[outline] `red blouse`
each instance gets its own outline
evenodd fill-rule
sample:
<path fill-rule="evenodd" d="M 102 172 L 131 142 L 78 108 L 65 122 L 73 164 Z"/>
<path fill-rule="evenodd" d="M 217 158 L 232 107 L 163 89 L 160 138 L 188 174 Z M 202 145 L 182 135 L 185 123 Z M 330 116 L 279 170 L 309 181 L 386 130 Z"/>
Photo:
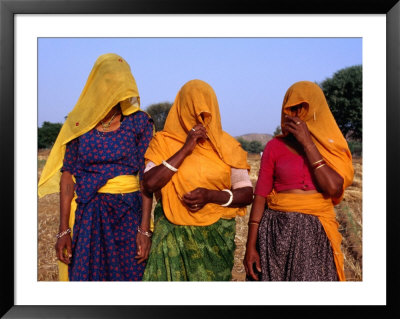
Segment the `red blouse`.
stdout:
<path fill-rule="evenodd" d="M 265 197 L 271 192 L 273 188 L 278 192 L 291 189 L 316 190 L 309 168 L 307 159 L 303 156 L 293 153 L 280 138 L 274 138 L 267 143 L 267 144 L 262 155 L 258 179 L 255 189 L 255 194 Z"/>

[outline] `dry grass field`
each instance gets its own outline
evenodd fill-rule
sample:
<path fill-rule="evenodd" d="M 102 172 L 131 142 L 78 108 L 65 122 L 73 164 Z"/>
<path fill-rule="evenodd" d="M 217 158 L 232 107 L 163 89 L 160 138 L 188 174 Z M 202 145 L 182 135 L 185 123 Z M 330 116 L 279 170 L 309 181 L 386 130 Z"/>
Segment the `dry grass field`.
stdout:
<path fill-rule="evenodd" d="M 353 184 L 346 190 L 344 200 L 336 207 L 337 219 L 340 225 L 340 231 L 343 237 L 343 243 L 342 248 L 344 252 L 345 260 L 345 272 L 348 281 L 362 281 L 362 158 L 353 159 L 353 163 L 355 170 L 355 175 Z M 58 276 L 57 261 L 54 248 L 55 240 L 55 235 L 58 231 L 59 217 L 59 198 L 58 194 L 52 194 L 44 197 L 38 200 L 38 272 L 37 277 L 38 281 L 54 281 L 58 280 Z M 237 246 L 235 254 L 235 261 L 232 273 L 232 281 L 245 281 L 245 273 L 242 261 L 244 256 L 247 233 L 247 224 L 249 216 L 250 208 L 249 206 L 247 216 L 237 218 L 236 235 L 235 241 Z M 251 178 L 253 185 L 255 185 L 259 168 L 260 158 L 259 154 L 249 154 L 249 162 L 251 166 Z M 40 150 L 38 154 L 38 181 L 48 155 L 50 150 Z"/>

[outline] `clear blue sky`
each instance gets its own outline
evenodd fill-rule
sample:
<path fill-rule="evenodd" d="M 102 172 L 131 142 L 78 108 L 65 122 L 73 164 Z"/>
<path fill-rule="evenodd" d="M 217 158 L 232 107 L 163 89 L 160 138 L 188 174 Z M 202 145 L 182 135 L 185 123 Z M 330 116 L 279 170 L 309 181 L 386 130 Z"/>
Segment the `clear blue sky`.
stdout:
<path fill-rule="evenodd" d="M 183 84 L 192 79 L 200 79 L 210 84 L 215 90 L 219 103 L 223 129 L 234 136 L 250 133 L 272 133 L 280 123 L 280 114 L 283 97 L 288 87 L 296 81 L 305 80 L 320 82 L 330 77 L 340 69 L 362 63 L 362 38 L 357 38 L 38 38 L 38 127 L 45 121 L 64 123 L 65 117 L 74 107 L 94 63 L 98 56 L 105 53 L 115 53 L 121 55 L 130 65 L 138 86 L 141 102 L 141 107 L 144 111 L 150 104 L 168 101 L 172 103 L 178 91 Z"/>

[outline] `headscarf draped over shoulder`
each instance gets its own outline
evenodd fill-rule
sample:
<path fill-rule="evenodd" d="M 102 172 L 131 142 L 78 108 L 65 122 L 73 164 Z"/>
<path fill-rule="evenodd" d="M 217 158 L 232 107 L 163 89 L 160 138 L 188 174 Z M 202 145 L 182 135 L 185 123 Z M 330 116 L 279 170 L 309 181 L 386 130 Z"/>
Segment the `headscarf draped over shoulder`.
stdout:
<path fill-rule="evenodd" d="M 131 72 L 130 66 L 123 58 L 116 54 L 110 53 L 99 56 L 90 73 L 86 83 L 74 108 L 68 115 L 53 146 L 40 178 L 38 188 L 38 193 L 39 197 L 52 193 L 59 192 L 59 185 L 61 173 L 60 170 L 62 166 L 67 143 L 89 131 L 95 127 L 109 112 L 114 106 L 120 103 L 122 112 L 125 116 L 133 113 L 139 110 L 140 100 L 136 82 Z"/>
<path fill-rule="evenodd" d="M 352 163 L 352 156 L 347 143 L 338 126 L 331 112 L 322 89 L 315 83 L 308 81 L 301 81 L 292 85 L 287 91 L 284 98 L 282 108 L 281 127 L 283 127 L 284 119 L 285 114 L 291 115 L 290 107 L 300 104 L 303 106 L 300 113 L 299 118 L 305 122 L 311 134 L 312 139 L 322 156 L 330 167 L 332 168 L 344 179 L 343 190 L 349 186 L 353 182 L 354 171 Z M 331 199 L 336 206 L 343 198 L 343 194 L 338 198 Z"/>
<path fill-rule="evenodd" d="M 219 190 L 230 187 L 230 172 L 231 168 L 245 169 L 250 170 L 247 160 L 247 154 L 242 148 L 239 142 L 227 133 L 222 130 L 219 108 L 216 94 L 210 85 L 200 80 L 191 80 L 180 89 L 170 110 L 165 123 L 163 131 L 157 133 L 153 138 L 145 155 L 146 162 L 151 161 L 159 165 L 177 152 L 185 143 L 189 130 L 197 124 L 201 123 L 206 129 L 209 139 L 208 146 L 197 145 L 191 155 L 187 157 L 172 178 L 161 190 L 164 213 L 170 222 L 181 225 L 209 225 L 222 218 L 232 218 L 246 213 L 246 208 L 229 208 L 214 204 L 208 204 L 196 213 L 192 213 L 184 206 L 179 197 L 188 192 L 198 187 Z"/>

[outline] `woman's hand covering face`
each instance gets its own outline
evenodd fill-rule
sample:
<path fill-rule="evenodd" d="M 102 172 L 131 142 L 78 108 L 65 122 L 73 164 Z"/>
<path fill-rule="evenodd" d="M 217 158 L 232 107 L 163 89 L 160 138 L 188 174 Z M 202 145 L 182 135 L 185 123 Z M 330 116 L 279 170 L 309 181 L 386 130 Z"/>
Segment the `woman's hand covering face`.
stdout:
<path fill-rule="evenodd" d="M 184 146 L 184 147 L 188 153 L 192 152 L 197 144 L 208 139 L 207 133 L 205 127 L 201 124 L 197 124 L 190 130 L 189 130 Z"/>
<path fill-rule="evenodd" d="M 283 131 L 285 131 L 292 134 L 301 145 L 304 146 L 308 145 L 312 143 L 311 135 L 309 131 L 306 123 L 298 118 L 299 117 L 286 115 L 285 114 Z"/>

